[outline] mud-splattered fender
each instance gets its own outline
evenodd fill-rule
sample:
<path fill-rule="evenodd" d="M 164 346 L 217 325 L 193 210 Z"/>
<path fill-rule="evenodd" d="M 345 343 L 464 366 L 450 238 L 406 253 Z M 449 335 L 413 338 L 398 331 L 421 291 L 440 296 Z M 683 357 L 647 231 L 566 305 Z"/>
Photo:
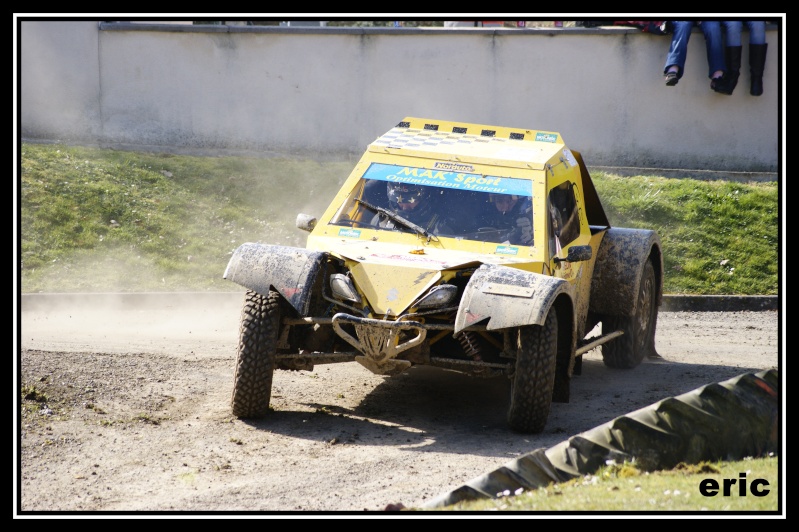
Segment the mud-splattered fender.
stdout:
<path fill-rule="evenodd" d="M 589 310 L 598 314 L 632 316 L 635 312 L 635 305 L 643 268 L 647 260 L 652 257 L 655 270 L 657 286 L 657 306 L 662 302 L 663 264 L 659 235 L 651 230 L 620 228 L 610 228 L 605 235 L 599 248 L 593 273 Z"/>
<path fill-rule="evenodd" d="M 454 334 L 471 325 L 489 319 L 486 325 L 487 330 L 493 330 L 544 323 L 547 313 L 558 295 L 565 292 L 571 294 L 572 289 L 568 282 L 561 279 L 508 267 L 484 264 L 475 271 L 465 289 L 459 307 L 455 323 Z"/>
<path fill-rule="evenodd" d="M 326 255 L 322 252 L 311 251 L 300 248 L 252 243 L 244 243 L 235 250 L 224 273 L 224 278 L 261 294 L 267 294 L 271 287 L 281 293 L 300 315 L 307 315 L 312 290 Z"/>

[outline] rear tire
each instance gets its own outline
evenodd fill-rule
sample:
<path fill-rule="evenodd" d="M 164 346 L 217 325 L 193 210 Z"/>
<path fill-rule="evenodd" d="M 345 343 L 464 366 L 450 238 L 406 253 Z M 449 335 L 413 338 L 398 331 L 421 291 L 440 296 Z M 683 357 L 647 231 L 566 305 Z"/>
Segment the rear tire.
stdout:
<path fill-rule="evenodd" d="M 657 289 L 655 272 L 652 262 L 648 260 L 644 267 L 640 283 L 635 315 L 631 316 L 609 316 L 603 317 L 602 324 L 603 333 L 618 330 L 625 331 L 622 336 L 612 340 L 601 347 L 603 359 L 606 366 L 619 369 L 628 369 L 633 368 L 640 364 L 646 356 L 656 356 L 654 344 L 655 329 L 658 309 L 656 301 L 657 297 Z"/>
<path fill-rule="evenodd" d="M 555 310 L 551 308 L 543 326 L 536 325 L 519 328 L 517 334 L 517 357 L 514 374 L 511 383 L 511 400 L 508 415 L 508 422 L 512 430 L 522 433 L 538 433 L 543 431 L 549 415 L 552 401 L 555 378 L 557 351 L 558 322 Z"/>
<path fill-rule="evenodd" d="M 269 412 L 269 406 L 275 362 L 278 331 L 280 323 L 280 300 L 277 292 L 271 290 L 267 296 L 251 291 L 247 291 L 241 315 L 240 335 L 231 404 L 233 414 L 239 418 L 261 418 Z"/>

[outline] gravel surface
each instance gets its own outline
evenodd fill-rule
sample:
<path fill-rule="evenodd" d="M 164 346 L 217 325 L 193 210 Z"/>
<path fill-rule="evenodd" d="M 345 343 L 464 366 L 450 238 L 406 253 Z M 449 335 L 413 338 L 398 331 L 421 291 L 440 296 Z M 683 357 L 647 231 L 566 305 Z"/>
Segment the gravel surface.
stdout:
<path fill-rule="evenodd" d="M 375 376 L 356 363 L 317 366 L 313 371 L 276 371 L 273 386 L 273 414 L 269 419 L 246 423 L 231 416 L 230 407 L 241 295 L 207 303 L 189 299 L 130 306 L 37 305 L 34 309 L 21 309 L 16 371 L 25 397 L 19 400 L 19 434 L 16 440 L 16 510 L 23 515 L 40 512 L 217 512 L 231 514 L 239 512 L 348 514 L 383 511 L 392 503 L 415 508 L 536 448 L 545 448 L 659 400 L 746 373 L 779 366 L 778 312 L 660 312 L 656 343 L 662 359 L 648 360 L 633 370 L 606 369 L 597 349 L 585 355 L 582 374 L 573 378 L 570 404 L 554 403 L 546 430 L 538 435 L 518 435 L 507 428 L 508 383 L 503 379 L 478 379 L 434 368 L 416 368 L 396 377 Z"/>

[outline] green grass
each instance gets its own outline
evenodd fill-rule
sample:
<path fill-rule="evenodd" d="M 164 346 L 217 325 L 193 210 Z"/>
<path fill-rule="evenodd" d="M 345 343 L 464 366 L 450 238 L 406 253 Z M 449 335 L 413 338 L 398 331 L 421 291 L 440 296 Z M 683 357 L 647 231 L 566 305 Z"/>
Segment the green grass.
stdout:
<path fill-rule="evenodd" d="M 277 159 L 182 156 L 56 145 L 23 144 L 21 150 L 20 218 L 21 284 L 22 292 L 187 291 L 224 291 L 237 289 L 221 277 L 231 253 L 240 243 L 251 241 L 303 246 L 306 235 L 293 226 L 298 211 L 319 212 L 340 186 L 353 165 L 349 162 L 324 163 Z"/>
<path fill-rule="evenodd" d="M 247 157 L 205 157 L 44 144 L 22 143 L 20 166 L 20 285 L 23 292 L 190 291 L 226 291 L 238 289 L 221 278 L 230 255 L 237 246 L 246 241 L 303 246 L 307 235 L 293 225 L 298 212 L 320 215 L 354 165 L 353 160 L 323 162 L 291 159 Z M 640 176 L 625 177 L 594 171 L 593 178 L 612 226 L 655 229 L 661 237 L 665 267 L 665 294 L 778 295 L 779 243 L 779 192 L 777 183 Z"/>
<path fill-rule="evenodd" d="M 410 511 L 499 512 L 511 512 L 626 513 L 696 513 L 700 514 L 745 512 L 775 514 L 779 511 L 780 493 L 779 458 L 774 456 L 755 459 L 689 465 L 681 464 L 669 471 L 645 472 L 628 463 L 607 465 L 594 474 L 581 477 L 562 483 L 554 483 L 539 489 L 494 498 L 463 502 L 444 508 L 432 510 L 414 508 Z M 768 482 L 767 493 L 760 497 L 752 493 L 751 486 L 754 479 L 762 479 Z M 713 479 L 720 488 L 714 495 L 700 491 L 700 482 Z M 736 484 L 724 495 L 724 479 L 736 479 Z M 740 473 L 745 473 L 746 485 L 745 496 L 739 490 Z"/>
<path fill-rule="evenodd" d="M 622 227 L 647 228 L 657 231 L 663 244 L 665 274 L 664 291 L 671 294 L 774 295 L 778 294 L 779 246 L 779 204 L 777 182 L 747 183 L 725 180 L 708 181 L 691 179 L 642 176 L 620 177 L 596 172 L 593 178 L 611 224 Z"/>

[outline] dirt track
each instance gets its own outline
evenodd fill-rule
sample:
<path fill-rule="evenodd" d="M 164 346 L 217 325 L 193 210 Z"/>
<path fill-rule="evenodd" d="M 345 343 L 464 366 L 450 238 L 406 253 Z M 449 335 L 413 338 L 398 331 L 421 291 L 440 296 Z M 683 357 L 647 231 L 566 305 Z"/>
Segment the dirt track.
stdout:
<path fill-rule="evenodd" d="M 312 372 L 275 372 L 272 418 L 254 423 L 236 420 L 229 410 L 241 298 L 235 297 L 208 306 L 178 301 L 142 308 L 60 308 L 21 311 L 21 385 L 45 395 L 22 401 L 18 509 L 24 512 L 186 511 L 331 512 L 381 511 L 392 502 L 416 507 L 535 448 L 546 447 L 656 401 L 744 373 L 778 366 L 778 312 L 661 312 L 656 341 L 662 360 L 649 360 L 632 371 L 606 369 L 597 350 L 586 354 L 582 374 L 573 378 L 571 403 L 554 404 L 546 431 L 536 436 L 520 435 L 508 430 L 505 420 L 509 388 L 504 380 L 481 380 L 430 368 L 419 368 L 392 378 L 373 375 L 356 363 L 319 366 Z"/>

